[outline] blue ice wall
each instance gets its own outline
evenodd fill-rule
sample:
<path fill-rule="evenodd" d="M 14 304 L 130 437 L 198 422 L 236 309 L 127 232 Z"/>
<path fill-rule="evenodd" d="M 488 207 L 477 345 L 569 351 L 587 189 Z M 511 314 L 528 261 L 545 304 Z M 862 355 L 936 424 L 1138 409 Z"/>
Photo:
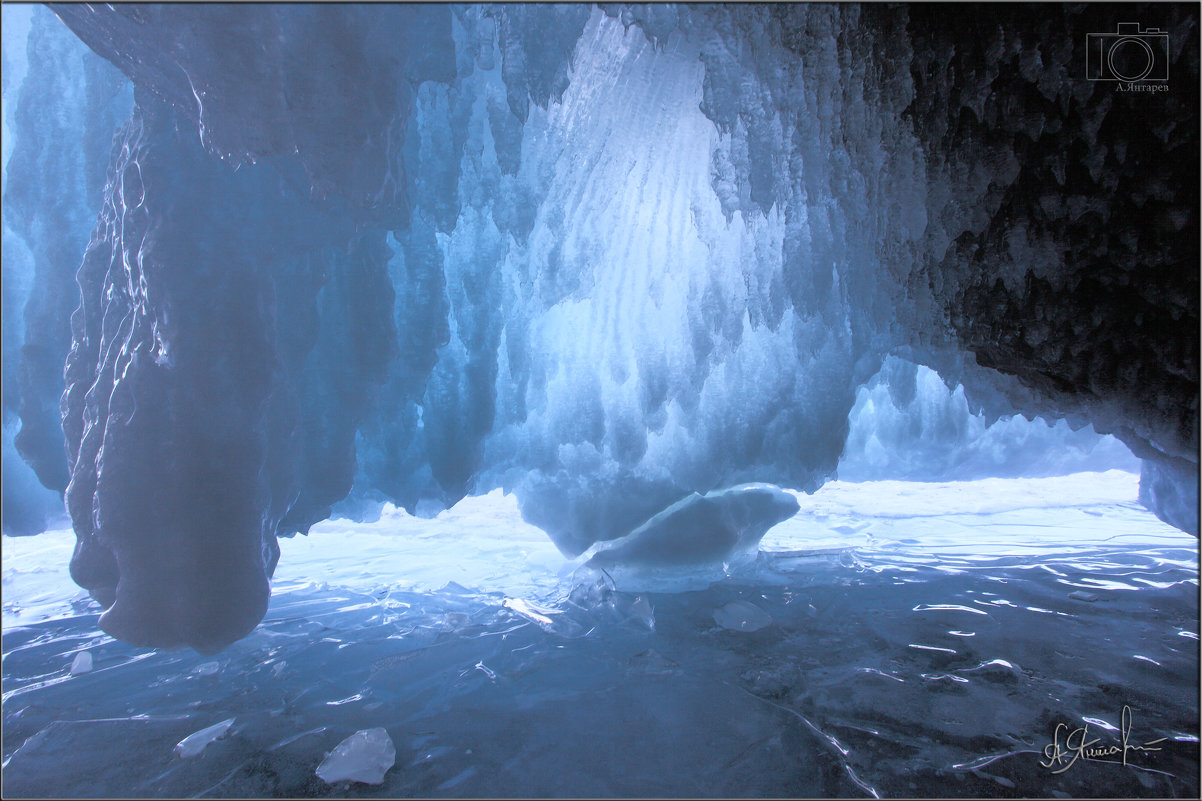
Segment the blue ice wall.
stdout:
<path fill-rule="evenodd" d="M 45 6 L 4 6 L 4 198 L 3 202 L 4 370 L 4 532 L 33 534 L 64 521 L 62 495 L 70 476 L 60 419 L 59 400 L 64 388 L 61 369 L 72 341 L 68 318 L 80 301 L 74 277 L 99 210 L 115 129 L 128 115 L 133 101 L 131 84 L 116 68 L 91 52 Z"/>
<path fill-rule="evenodd" d="M 857 390 L 857 400 L 851 412 L 849 435 L 838 468 L 838 478 L 849 481 L 896 479 L 923 481 L 955 481 L 994 477 L 1038 477 L 1114 469 L 1140 473 L 1142 463 L 1114 436 L 1100 436 L 1088 425 L 1074 430 L 1067 420 L 1049 421 L 1014 415 L 991 419 L 983 410 L 971 407 L 962 385 L 948 386 L 933 369 L 889 356 L 876 376 Z"/>

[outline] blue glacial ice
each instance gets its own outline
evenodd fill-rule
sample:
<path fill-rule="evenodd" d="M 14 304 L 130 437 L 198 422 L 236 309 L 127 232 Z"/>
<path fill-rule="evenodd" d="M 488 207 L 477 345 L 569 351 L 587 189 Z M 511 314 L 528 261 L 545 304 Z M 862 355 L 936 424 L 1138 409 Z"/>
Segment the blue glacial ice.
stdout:
<path fill-rule="evenodd" d="M 262 619 L 282 537 L 337 514 L 370 520 L 388 502 L 425 517 L 498 487 L 517 495 L 523 514 L 569 556 L 624 536 L 684 498 L 758 481 L 811 493 L 832 477 L 1032 475 L 1143 464 L 1145 504 L 1174 525 L 1196 531 L 1196 338 L 1172 333 L 1197 315 L 1185 175 L 1121 155 L 1189 149 L 1190 126 L 1130 129 L 1116 123 L 1139 109 L 1057 76 L 1082 53 L 1049 45 L 1038 23 L 998 11 L 996 30 L 910 8 L 837 7 L 145 6 L 119 8 L 61 5 L 7 28 L 12 74 L 4 216 L 16 244 L 6 250 L 6 531 L 31 534 L 50 525 L 60 491 L 79 539 L 72 575 L 108 609 L 102 626 L 131 642 L 220 650 Z M 1117 156 L 1070 169 L 1058 161 L 1079 140 Z M 1047 14 L 1068 29 L 1095 24 L 1075 9 Z M 1131 285 L 1131 246 L 1141 258 L 1146 278 Z M 1162 222 L 1143 223 L 1142 208 L 1163 210 Z"/>
<path fill-rule="evenodd" d="M 673 567 L 695 564 L 728 562 L 755 553 L 764 534 L 774 525 L 793 516 L 800 507 L 795 497 L 775 486 L 763 484 L 748 484 L 700 495 L 694 494 L 659 512 L 629 534 L 597 550 L 587 563 L 599 568 L 623 565 Z"/>
<path fill-rule="evenodd" d="M 1197 793 L 1198 244 L 1197 12 L 1164 5 L 1158 24 L 1172 91 L 1142 94 L 1079 78 L 1090 35 L 1130 21 L 1099 5 L 964 9 L 850 4 L 691 5 L 189 4 L 3 6 L 4 791 L 38 794 L 740 795 Z M 1174 746 L 1159 763 L 1115 777 L 1077 771 L 1055 780 L 1030 764 L 1040 738 L 1063 718 L 1110 731 L 1125 702 Z M 350 772 L 319 764 L 352 751 Z"/>

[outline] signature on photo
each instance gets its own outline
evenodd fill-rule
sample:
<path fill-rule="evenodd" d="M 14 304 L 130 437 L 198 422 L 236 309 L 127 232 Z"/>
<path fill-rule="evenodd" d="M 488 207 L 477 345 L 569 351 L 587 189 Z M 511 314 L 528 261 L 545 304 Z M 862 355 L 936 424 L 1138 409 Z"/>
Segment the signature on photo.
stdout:
<path fill-rule="evenodd" d="M 1163 737 L 1138 744 L 1131 743 L 1132 713 L 1129 705 L 1123 705 L 1120 732 L 1121 743 L 1101 744 L 1101 738 L 1089 739 L 1089 723 L 1073 730 L 1065 723 L 1056 724 L 1052 741 L 1043 750 L 1044 760 L 1039 760 L 1042 767 L 1055 769 L 1051 772 L 1057 774 L 1065 772 L 1080 760 L 1128 765 L 1128 753 L 1133 751 L 1150 752 L 1163 750 L 1157 745 L 1168 739 Z"/>

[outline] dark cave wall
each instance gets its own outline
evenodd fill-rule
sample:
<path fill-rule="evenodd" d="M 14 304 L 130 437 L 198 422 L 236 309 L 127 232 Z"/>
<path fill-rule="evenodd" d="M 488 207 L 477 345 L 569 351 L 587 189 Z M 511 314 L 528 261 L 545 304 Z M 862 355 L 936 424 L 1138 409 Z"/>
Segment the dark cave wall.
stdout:
<path fill-rule="evenodd" d="M 1034 395 L 1017 409 L 1089 421 L 1100 433 L 1114 433 L 1138 455 L 1176 476 L 1196 495 L 1198 451 L 1199 144 L 1198 139 L 1198 33 L 1196 8 L 1182 5 L 1099 5 L 1067 7 L 987 6 L 970 15 L 951 15 L 929 4 L 910 7 L 908 28 L 917 54 L 912 68 L 917 98 L 908 110 L 930 151 L 949 155 L 940 168 L 957 181 L 970 181 L 973 157 L 1013 165 L 1009 182 L 991 177 L 980 209 L 962 209 L 962 230 L 941 255 L 933 251 L 923 266 L 954 344 L 974 355 L 976 363 L 1015 378 Z M 1122 92 L 1116 81 L 1084 81 L 1087 33 L 1116 31 L 1118 23 L 1136 21 L 1169 33 L 1169 91 L 1158 93 Z M 1154 500 L 1149 506 L 1167 521 L 1197 533 L 1197 521 L 1166 514 Z"/>

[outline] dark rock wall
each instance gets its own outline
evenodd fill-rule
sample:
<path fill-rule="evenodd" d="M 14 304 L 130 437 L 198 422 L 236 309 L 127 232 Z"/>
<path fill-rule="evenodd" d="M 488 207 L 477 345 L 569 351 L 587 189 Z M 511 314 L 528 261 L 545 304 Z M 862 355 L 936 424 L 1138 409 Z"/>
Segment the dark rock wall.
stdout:
<path fill-rule="evenodd" d="M 971 15 L 949 15 L 934 5 L 910 7 L 908 28 L 915 48 L 915 101 L 907 111 L 929 150 L 945 157 L 929 161 L 933 183 L 971 182 L 976 160 L 1007 165 L 1001 175 L 986 173 L 983 203 L 959 208 L 960 229 L 942 255 L 935 248 L 922 266 L 953 344 L 974 355 L 976 363 L 1016 379 L 1035 396 L 1017 410 L 1088 420 L 1100 433 L 1114 433 L 1137 454 L 1179 477 L 1196 494 L 1198 450 L 1199 145 L 1198 138 L 1198 33 L 1196 9 L 1182 5 L 1134 6 L 1100 4 L 1076 7 L 988 6 Z M 1116 31 L 1118 24 L 1137 20 L 1168 33 L 1168 92 L 1123 92 L 1115 81 L 1084 81 L 1087 33 Z M 1183 519 L 1152 501 L 1151 508 L 1175 526 Z M 1196 514 L 1183 528 L 1197 532 Z"/>

